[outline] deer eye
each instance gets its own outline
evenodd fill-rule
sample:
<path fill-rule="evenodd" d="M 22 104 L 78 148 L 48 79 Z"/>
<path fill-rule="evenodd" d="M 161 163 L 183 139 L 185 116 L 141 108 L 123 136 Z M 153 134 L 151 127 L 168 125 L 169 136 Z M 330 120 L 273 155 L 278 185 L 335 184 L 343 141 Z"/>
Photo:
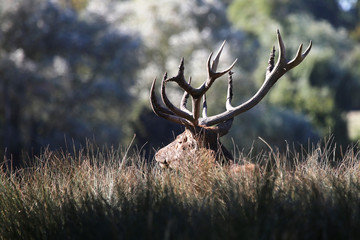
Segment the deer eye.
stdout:
<path fill-rule="evenodd" d="M 186 141 L 187 143 L 187 137 L 186 136 L 183 138 L 178 139 L 178 143 L 181 144 L 185 143 Z"/>

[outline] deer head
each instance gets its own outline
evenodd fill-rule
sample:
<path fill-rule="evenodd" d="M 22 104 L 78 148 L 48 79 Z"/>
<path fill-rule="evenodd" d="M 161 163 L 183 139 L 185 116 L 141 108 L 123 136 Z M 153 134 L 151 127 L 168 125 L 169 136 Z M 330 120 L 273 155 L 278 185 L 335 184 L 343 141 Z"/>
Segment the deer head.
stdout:
<path fill-rule="evenodd" d="M 227 134 L 232 125 L 234 117 L 249 110 L 261 101 L 275 83 L 287 72 L 301 63 L 309 53 L 312 46 L 311 40 L 306 50 L 302 52 L 303 44 L 299 46 L 296 56 L 290 62 L 286 58 L 284 44 L 278 29 L 277 33 L 278 45 L 280 50 L 278 60 L 275 65 L 275 47 L 272 48 L 269 59 L 264 82 L 258 91 L 247 101 L 237 106 L 231 104 L 233 94 L 232 73 L 231 71 L 237 60 L 237 58 L 227 69 L 218 72 L 217 69 L 221 53 L 225 44 L 225 40 L 219 49 L 214 59 L 211 64 L 213 53 L 210 54 L 207 61 L 207 78 L 200 87 L 196 88 L 191 86 L 191 79 L 187 82 L 184 76 L 184 59 L 182 59 L 179 67 L 178 74 L 174 77 L 168 78 L 166 72 L 161 83 L 161 96 L 164 106 L 159 103 L 155 95 L 156 77 L 153 81 L 150 92 L 150 100 L 152 108 L 155 114 L 168 120 L 185 126 L 185 132 L 179 135 L 173 142 L 161 149 L 156 153 L 155 158 L 162 166 L 170 166 L 181 160 L 187 154 L 191 154 L 199 149 L 204 148 L 212 152 L 216 159 L 223 155 L 225 160 L 232 160 L 232 154 L 220 143 L 219 138 Z M 222 113 L 212 116 L 207 115 L 206 93 L 215 81 L 215 80 L 228 73 L 228 81 L 227 98 L 225 104 L 227 110 Z M 165 87 L 168 82 L 175 82 L 185 91 L 179 107 L 174 106 L 167 97 Z M 192 107 L 190 112 L 187 107 L 187 102 L 190 95 Z"/>

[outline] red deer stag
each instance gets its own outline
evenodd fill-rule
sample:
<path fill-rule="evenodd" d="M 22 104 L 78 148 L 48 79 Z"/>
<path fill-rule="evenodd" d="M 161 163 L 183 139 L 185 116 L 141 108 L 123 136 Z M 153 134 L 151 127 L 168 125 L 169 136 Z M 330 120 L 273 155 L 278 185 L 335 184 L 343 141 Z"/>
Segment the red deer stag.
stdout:
<path fill-rule="evenodd" d="M 266 72 L 265 81 L 253 97 L 244 103 L 235 107 L 231 103 L 233 93 L 232 78 L 232 74 L 231 70 L 236 63 L 237 59 L 224 71 L 217 72 L 218 65 L 221 53 L 225 44 L 225 40 L 220 48 L 212 63 L 210 63 L 213 53 L 210 54 L 207 61 L 207 70 L 208 76 L 206 80 L 200 87 L 196 88 L 191 86 L 191 77 L 188 83 L 184 76 L 184 59 L 181 60 L 177 76 L 168 78 L 166 72 L 161 83 L 161 98 L 165 106 L 159 104 L 155 94 L 156 77 L 153 81 L 150 92 L 150 100 L 152 108 L 155 114 L 168 120 L 185 126 L 185 131 L 181 134 L 177 136 L 173 142 L 159 150 L 155 156 L 156 161 L 163 167 L 168 167 L 172 168 L 177 166 L 181 160 L 201 149 L 207 149 L 216 160 L 221 159 L 232 162 L 232 154 L 220 143 L 219 138 L 227 134 L 232 125 L 234 117 L 250 109 L 260 102 L 270 89 L 286 72 L 300 64 L 305 58 L 310 51 L 312 44 L 311 40 L 308 47 L 302 54 L 302 43 L 299 47 L 295 58 L 288 62 L 285 55 L 285 47 L 278 29 L 277 34 L 278 44 L 280 50 L 277 63 L 274 63 L 275 55 L 275 47 L 272 48 Z M 214 116 L 207 116 L 206 92 L 211 87 L 215 80 L 226 74 L 227 72 L 229 75 L 226 105 L 226 111 Z M 184 94 L 181 100 L 180 107 L 176 107 L 171 103 L 166 94 L 165 87 L 168 82 L 175 82 L 184 90 Z M 192 105 L 192 111 L 187 109 L 187 100 L 191 95 Z M 199 116 L 202 111 L 202 117 Z"/>

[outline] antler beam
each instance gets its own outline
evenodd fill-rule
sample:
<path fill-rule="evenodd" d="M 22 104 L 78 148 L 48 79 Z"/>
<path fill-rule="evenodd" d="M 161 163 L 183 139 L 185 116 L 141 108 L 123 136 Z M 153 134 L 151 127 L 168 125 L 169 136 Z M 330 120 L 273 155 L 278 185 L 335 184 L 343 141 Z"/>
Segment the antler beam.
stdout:
<path fill-rule="evenodd" d="M 214 125 L 219 124 L 231 119 L 240 114 L 247 111 L 259 103 L 272 87 L 285 73 L 298 65 L 303 61 L 310 51 L 312 46 L 311 40 L 306 50 L 302 54 L 302 43 L 299 47 L 296 55 L 291 61 L 287 61 L 286 56 L 286 50 L 280 33 L 278 29 L 277 33 L 278 45 L 280 50 L 277 63 L 274 66 L 275 51 L 275 47 L 272 49 L 269 60 L 269 64 L 267 68 L 265 80 L 261 87 L 254 96 L 244 103 L 235 107 L 231 106 L 232 92 L 232 69 L 237 61 L 237 59 L 225 70 L 217 72 L 218 65 L 222 51 L 226 42 L 224 40 L 211 65 L 211 61 L 213 53 L 210 54 L 207 63 L 207 67 L 208 77 L 198 89 L 191 86 L 191 77 L 188 83 L 184 76 L 184 60 L 182 57 L 179 68 L 178 73 L 175 77 L 167 78 L 167 74 L 164 75 L 161 85 L 161 98 L 166 107 L 161 106 L 156 99 L 154 88 L 156 83 L 156 78 L 153 82 L 150 93 L 150 101 L 154 112 L 159 116 L 188 127 L 203 126 L 209 127 Z M 215 80 L 229 72 L 228 91 L 226 106 L 226 111 L 217 115 L 208 117 L 207 114 L 206 93 L 215 81 Z M 167 82 L 175 82 L 185 91 L 179 108 L 173 105 L 168 98 L 166 94 L 165 87 Z M 192 111 L 189 111 L 185 106 L 190 95 L 192 98 Z M 202 108 L 203 110 L 202 118 L 200 118 L 201 106 L 201 101 L 204 96 Z"/>

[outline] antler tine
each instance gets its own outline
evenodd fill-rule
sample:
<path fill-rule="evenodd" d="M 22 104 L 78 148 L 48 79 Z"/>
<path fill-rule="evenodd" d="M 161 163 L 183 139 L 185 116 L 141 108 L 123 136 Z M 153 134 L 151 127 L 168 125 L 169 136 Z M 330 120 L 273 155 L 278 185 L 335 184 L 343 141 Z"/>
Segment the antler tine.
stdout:
<path fill-rule="evenodd" d="M 207 118 L 207 107 L 206 94 L 204 94 L 203 99 L 203 107 L 202 116 L 203 118 Z"/>
<path fill-rule="evenodd" d="M 303 44 L 302 43 L 299 47 L 296 55 L 295 58 L 288 63 L 289 69 L 296 67 L 297 65 L 301 63 L 306 56 L 307 56 L 310 51 L 312 47 L 312 42 L 311 40 L 307 48 L 303 54 L 302 51 Z"/>
<path fill-rule="evenodd" d="M 221 72 L 216 72 L 217 66 L 223 49 L 226 42 L 225 40 L 219 49 L 217 54 L 212 64 L 210 64 L 213 53 L 210 54 L 208 60 L 207 59 L 208 78 L 202 85 L 200 88 L 193 88 L 190 84 L 186 82 L 184 75 L 184 58 L 182 58 L 180 64 L 177 76 L 170 78 L 165 80 L 165 82 L 169 82 L 171 81 L 175 82 L 185 91 L 189 94 L 195 99 L 200 99 L 211 86 L 216 79 L 222 76 L 231 70 L 234 66 L 237 61 L 237 59 L 232 63 L 230 67 Z M 198 105 L 200 104 L 196 104 L 194 105 Z"/>
<path fill-rule="evenodd" d="M 155 92 L 155 87 L 157 79 L 155 78 L 151 86 L 150 93 L 150 100 L 151 106 L 154 112 L 159 116 L 162 114 L 174 115 L 173 114 L 169 109 L 168 109 L 161 106 L 157 100 Z"/>
<path fill-rule="evenodd" d="M 212 63 L 211 70 L 214 72 L 216 72 L 218 65 L 221 54 L 224 47 L 226 43 L 226 40 L 224 40 L 217 53 Z M 212 57 L 212 54 L 211 55 Z"/>
<path fill-rule="evenodd" d="M 237 59 L 232 63 L 230 67 L 221 72 L 216 72 L 218 63 L 223 49 L 226 42 L 225 40 L 219 49 L 217 54 L 214 60 L 212 65 L 210 64 L 213 53 L 210 53 L 210 54 L 207 61 L 207 66 L 208 76 L 207 80 L 203 83 L 201 87 L 197 89 L 196 95 L 192 95 L 193 97 L 193 115 L 195 120 L 197 121 L 199 117 L 200 113 L 200 102 L 201 98 L 207 91 L 209 89 L 216 79 L 231 71 L 237 61 Z"/>
<path fill-rule="evenodd" d="M 199 90 L 195 88 L 194 88 L 187 82 L 186 81 L 184 75 L 184 58 L 182 58 L 180 63 L 178 72 L 177 76 L 170 78 L 165 80 L 165 82 L 169 82 L 172 81 L 177 83 L 183 90 L 187 92 L 191 95 L 194 96 L 198 95 Z"/>
<path fill-rule="evenodd" d="M 182 97 L 180 105 L 180 109 L 185 112 L 189 114 L 190 115 L 192 115 L 192 112 L 189 111 L 186 106 L 187 105 L 187 101 L 190 95 L 188 92 L 184 91 L 183 97 Z M 190 76 L 188 83 L 190 85 L 191 85 L 191 81 L 192 79 Z"/>
<path fill-rule="evenodd" d="M 237 59 L 232 63 L 230 67 L 221 72 L 216 72 L 217 66 L 223 49 L 226 42 L 225 40 L 222 45 L 221 45 L 215 58 L 213 62 L 213 64 L 210 64 L 213 53 L 210 53 L 210 54 L 207 61 L 207 66 L 208 76 L 207 80 L 203 83 L 201 87 L 197 89 L 195 89 L 195 94 L 191 94 L 193 98 L 193 104 L 192 102 L 193 110 L 193 117 L 195 120 L 195 122 L 197 122 L 199 118 L 200 114 L 200 109 L 201 105 L 200 104 L 201 98 L 207 91 L 209 89 L 216 79 L 222 76 L 231 70 L 234 66 L 237 61 Z"/>
<path fill-rule="evenodd" d="M 185 119 L 181 117 L 176 116 L 175 114 L 168 109 L 161 106 L 157 100 L 155 93 L 156 78 L 155 78 L 152 84 L 150 91 L 150 101 L 153 112 L 160 117 L 179 124 L 187 126 L 191 126 L 191 123 Z"/>
<path fill-rule="evenodd" d="M 279 29 L 277 31 L 277 35 L 279 50 L 279 54 L 278 61 L 276 65 L 278 65 L 282 63 L 286 63 L 287 62 L 286 57 L 286 49 L 281 36 Z"/>
<path fill-rule="evenodd" d="M 280 61 L 284 61 L 285 64 L 286 62 L 286 71 L 288 71 L 293 68 L 300 64 L 303 61 L 310 51 L 312 46 L 312 41 L 310 41 L 309 45 L 303 54 L 302 55 L 302 50 L 303 44 L 300 44 L 300 45 L 296 54 L 296 55 L 291 61 L 287 62 L 286 57 L 286 50 L 279 30 L 277 30 L 278 42 L 280 50 L 280 52 L 278 61 L 277 65 L 278 65 Z"/>
<path fill-rule="evenodd" d="M 207 62 L 208 78 L 205 83 L 204 86 L 204 93 L 208 90 L 216 79 L 222 76 L 228 72 L 231 71 L 238 59 L 235 59 L 233 63 L 228 68 L 223 71 L 219 72 L 216 72 L 217 66 L 221 53 L 223 46 L 224 48 L 225 41 L 222 46 L 221 46 L 217 55 L 212 65 L 212 66 L 210 66 L 211 58 L 213 53 L 210 54 L 208 59 Z M 214 70 L 213 71 L 213 66 L 215 66 L 216 66 Z"/>
<path fill-rule="evenodd" d="M 228 111 L 234 108 L 233 107 L 231 104 L 232 99 L 233 95 L 233 81 L 232 76 L 233 72 L 231 71 L 229 71 L 228 84 L 227 94 L 226 105 L 226 110 Z"/>
<path fill-rule="evenodd" d="M 272 51 L 271 51 L 268 63 L 268 66 L 266 72 L 266 79 L 272 71 L 274 67 L 275 51 L 276 53 L 275 46 L 273 46 Z"/>
<path fill-rule="evenodd" d="M 176 107 L 171 103 L 166 94 L 165 88 L 167 76 L 166 72 L 165 74 L 161 84 L 161 97 L 163 102 L 170 110 L 172 112 L 177 116 L 184 118 L 192 122 L 194 121 L 193 117 L 189 114 Z"/>
<path fill-rule="evenodd" d="M 231 104 L 232 99 L 233 95 L 233 81 L 232 76 L 233 72 L 229 70 L 227 95 L 226 106 L 226 110 L 229 111 L 233 109 L 233 107 Z M 216 127 L 220 137 L 226 135 L 230 129 L 232 125 L 234 117 L 231 118 L 226 120 L 226 121 L 219 123 Z"/>

